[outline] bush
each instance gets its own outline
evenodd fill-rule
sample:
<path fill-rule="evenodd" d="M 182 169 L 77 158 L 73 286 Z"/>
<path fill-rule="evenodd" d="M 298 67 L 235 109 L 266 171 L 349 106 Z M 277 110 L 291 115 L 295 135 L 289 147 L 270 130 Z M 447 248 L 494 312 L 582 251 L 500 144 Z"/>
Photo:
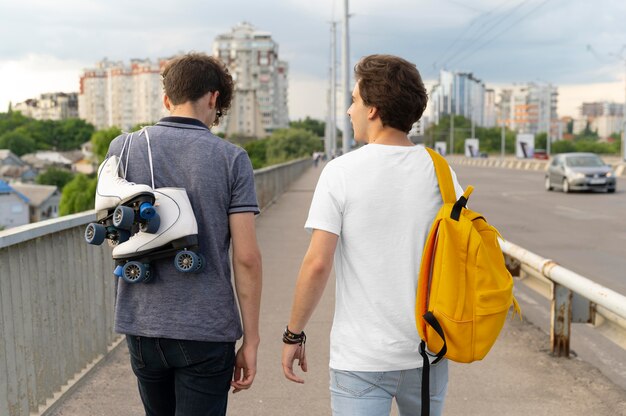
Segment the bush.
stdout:
<path fill-rule="evenodd" d="M 68 183 L 74 178 L 74 174 L 66 170 L 57 168 L 51 167 L 44 172 L 38 175 L 35 180 L 37 184 L 46 185 L 52 185 L 56 186 L 61 191 L 63 190 L 64 186 Z"/>
<path fill-rule="evenodd" d="M 66 215 L 86 211 L 94 208 L 94 203 L 97 180 L 95 177 L 89 177 L 83 174 L 78 174 L 64 187 L 59 207 L 60 215 Z"/>

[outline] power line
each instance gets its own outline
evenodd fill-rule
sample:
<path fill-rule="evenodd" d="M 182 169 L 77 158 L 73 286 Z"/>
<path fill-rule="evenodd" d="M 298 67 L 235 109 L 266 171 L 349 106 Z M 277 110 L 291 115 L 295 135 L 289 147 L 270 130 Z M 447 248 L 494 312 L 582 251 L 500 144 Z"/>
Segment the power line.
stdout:
<path fill-rule="evenodd" d="M 510 25 L 490 39 L 473 50 L 467 51 L 459 57 L 454 58 L 451 62 L 455 62 L 456 61 L 460 62 L 470 57 L 478 51 L 489 44 L 510 29 L 518 24 L 522 21 L 527 17 L 542 7 L 546 4 L 552 0 L 545 0 L 534 8 L 524 15 L 519 19 Z"/>
<path fill-rule="evenodd" d="M 493 9 L 474 19 L 472 21 L 466 28 L 446 49 L 437 60 L 433 63 L 433 67 L 436 68 L 436 63 L 441 60 L 445 61 L 444 64 L 454 56 L 454 52 L 447 60 L 443 60 L 448 53 L 468 32 L 482 17 L 486 17 L 493 13 L 506 3 L 501 3 Z M 480 30 L 486 28 L 483 25 L 474 36 L 478 35 L 477 40 L 483 35 L 479 33 L 482 31 Z M 509 14 L 511 13 L 522 4 L 525 2 L 523 0 L 520 4 L 511 9 Z M 485 25 L 489 22 L 489 19 L 486 20 Z M 507 17 L 503 17 L 501 21 L 505 19 Z M 497 22 L 496 25 L 500 23 L 501 22 Z"/>

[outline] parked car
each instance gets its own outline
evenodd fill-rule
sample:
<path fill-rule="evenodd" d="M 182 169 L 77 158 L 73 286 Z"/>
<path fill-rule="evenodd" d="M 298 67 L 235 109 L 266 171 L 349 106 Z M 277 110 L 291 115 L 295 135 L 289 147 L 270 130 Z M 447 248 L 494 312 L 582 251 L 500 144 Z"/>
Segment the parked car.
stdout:
<path fill-rule="evenodd" d="M 545 149 L 535 149 L 533 156 L 536 159 L 544 160 L 548 160 L 549 158 L 549 157 Z"/>
<path fill-rule="evenodd" d="M 605 190 L 610 193 L 616 192 L 616 183 L 615 174 L 610 165 L 605 164 L 601 158 L 595 154 L 591 153 L 586 153 L 578 152 L 576 153 L 568 153 L 558 154 L 554 156 L 548 168 L 545 178 L 545 188 L 549 191 L 555 188 L 559 188 L 566 193 L 577 190 Z"/>

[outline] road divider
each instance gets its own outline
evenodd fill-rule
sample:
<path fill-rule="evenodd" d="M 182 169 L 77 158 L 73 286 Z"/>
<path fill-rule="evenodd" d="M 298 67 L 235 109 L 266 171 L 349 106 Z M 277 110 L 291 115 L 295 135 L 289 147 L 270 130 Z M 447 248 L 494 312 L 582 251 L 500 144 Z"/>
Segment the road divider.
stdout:
<path fill-rule="evenodd" d="M 520 159 L 513 157 L 472 158 L 454 155 L 449 155 L 445 157 L 452 165 L 458 165 L 482 167 L 488 167 L 527 170 L 546 171 L 550 160 L 532 159 Z M 615 157 L 603 157 L 604 161 L 612 166 L 615 172 L 616 176 L 626 176 L 626 164 Z"/>

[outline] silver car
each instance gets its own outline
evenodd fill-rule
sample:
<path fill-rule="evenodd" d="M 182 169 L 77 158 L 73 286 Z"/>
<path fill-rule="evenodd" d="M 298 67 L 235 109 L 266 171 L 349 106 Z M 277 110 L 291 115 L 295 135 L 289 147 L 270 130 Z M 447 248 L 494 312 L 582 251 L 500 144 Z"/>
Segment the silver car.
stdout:
<path fill-rule="evenodd" d="M 605 164 L 600 157 L 592 153 L 563 153 L 554 156 L 547 170 L 545 180 L 545 188 L 549 191 L 555 188 L 559 188 L 565 193 L 577 190 L 605 190 L 610 193 L 616 192 L 616 182 L 615 175 L 610 165 Z"/>

